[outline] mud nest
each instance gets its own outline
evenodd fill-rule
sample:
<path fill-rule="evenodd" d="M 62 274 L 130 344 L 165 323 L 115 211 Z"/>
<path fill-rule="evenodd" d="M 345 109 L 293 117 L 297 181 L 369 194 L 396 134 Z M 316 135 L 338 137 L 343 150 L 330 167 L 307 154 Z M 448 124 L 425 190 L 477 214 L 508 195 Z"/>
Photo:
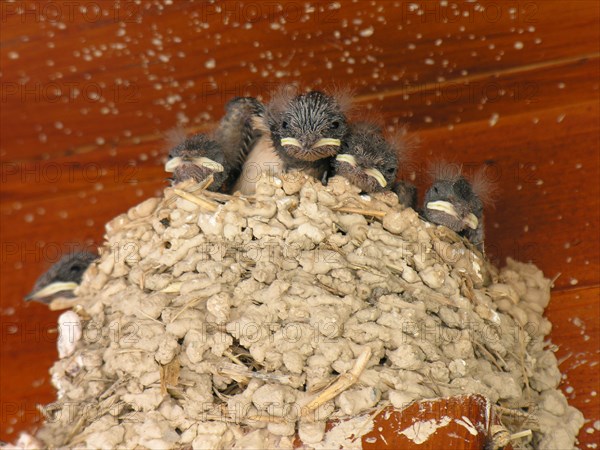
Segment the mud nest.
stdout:
<path fill-rule="evenodd" d="M 509 432 L 533 431 L 512 444 L 518 448 L 571 448 L 584 418 L 557 389 L 561 377 L 551 344 L 545 339 L 552 326 L 542 315 L 550 297 L 551 282 L 535 267 L 510 260 L 500 271 L 455 233 L 423 221 L 414 210 L 399 205 L 395 194 L 359 195 L 358 189 L 337 176 L 326 186 L 298 172 L 281 179 L 260 179 L 253 197 L 232 196 L 210 192 L 191 182 L 166 189 L 162 198 L 150 198 L 109 222 L 100 258 L 88 270 L 78 291 L 79 305 L 61 316 L 60 360 L 50 369 L 59 400 L 43 409 L 47 421 L 35 436 L 43 446 L 79 448 L 292 448 L 296 433 L 306 448 L 350 447 L 325 429 L 327 419 L 364 417 L 363 425 L 352 428 L 353 433 L 370 431 L 369 418 L 389 404 L 399 409 L 416 400 L 474 393 L 486 395 Z"/>

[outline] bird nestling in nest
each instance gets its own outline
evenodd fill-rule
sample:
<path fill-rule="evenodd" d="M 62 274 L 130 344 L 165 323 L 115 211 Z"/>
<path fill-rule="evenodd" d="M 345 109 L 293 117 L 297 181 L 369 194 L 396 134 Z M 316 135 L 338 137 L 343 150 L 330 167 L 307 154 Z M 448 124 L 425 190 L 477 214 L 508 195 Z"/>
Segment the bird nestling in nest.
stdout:
<path fill-rule="evenodd" d="M 398 195 L 401 204 L 415 208 L 416 204 L 416 188 L 407 182 L 396 180 L 399 167 L 407 162 L 415 145 L 415 139 L 407 139 L 406 130 L 402 129 L 385 136 L 381 125 L 373 120 L 351 123 L 349 135 L 333 163 L 334 174 L 344 177 L 367 193 L 392 190 Z"/>
<path fill-rule="evenodd" d="M 212 191 L 224 191 L 229 190 L 239 175 L 244 161 L 260 134 L 254 127 L 252 121 L 254 116 L 262 114 L 263 106 L 255 99 L 247 97 L 237 97 L 227 102 L 225 115 L 220 122 L 216 130 L 211 134 L 197 134 L 187 137 L 183 130 L 177 129 L 170 131 L 167 135 L 167 141 L 170 149 L 167 161 L 165 165 L 165 171 L 174 173 L 171 179 L 173 185 L 191 178 L 199 184 L 212 175 L 213 181 L 208 189 Z"/>
<path fill-rule="evenodd" d="M 479 249 L 483 251 L 484 241 L 484 205 L 492 205 L 497 189 L 495 184 L 486 176 L 485 167 L 475 171 L 470 179 L 463 176 L 461 166 L 444 162 L 437 162 L 432 165 L 429 172 L 433 182 L 425 195 L 423 207 L 423 214 L 428 221 L 439 225 L 443 225 L 466 238 Z"/>
<path fill-rule="evenodd" d="M 35 301 L 47 304 L 59 299 L 71 299 L 75 298 L 74 292 L 81 282 L 84 273 L 93 261 L 97 259 L 98 255 L 85 251 L 78 251 L 64 256 L 55 263 L 37 279 L 31 292 L 25 296 L 24 301 Z"/>

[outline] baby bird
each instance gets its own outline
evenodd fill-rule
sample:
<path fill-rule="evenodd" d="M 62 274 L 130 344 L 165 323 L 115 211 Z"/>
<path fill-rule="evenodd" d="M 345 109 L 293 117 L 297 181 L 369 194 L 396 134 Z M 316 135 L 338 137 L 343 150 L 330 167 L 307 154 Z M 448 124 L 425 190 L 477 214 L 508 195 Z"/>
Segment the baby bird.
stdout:
<path fill-rule="evenodd" d="M 320 180 L 330 165 L 330 161 L 339 151 L 348 132 L 348 126 L 345 114 L 349 106 L 349 97 L 342 93 L 334 95 L 328 95 L 319 91 L 313 91 L 293 97 L 282 91 L 275 95 L 267 107 L 266 114 L 266 123 L 268 127 L 275 152 L 281 160 L 284 172 L 294 169 L 302 170 Z"/>
<path fill-rule="evenodd" d="M 188 138 L 180 131 L 176 130 L 168 135 L 172 147 L 165 165 L 165 171 L 173 172 L 172 185 L 191 178 L 199 183 L 212 175 L 214 180 L 208 189 L 212 191 L 227 190 L 240 173 L 241 167 L 254 142 L 260 134 L 254 128 L 252 124 L 255 116 L 263 114 L 264 106 L 256 99 L 249 97 L 236 97 L 229 101 L 226 107 L 226 112 L 212 136 L 204 134 L 197 134 Z"/>
<path fill-rule="evenodd" d="M 253 140 L 247 148 L 247 153 L 242 165 L 241 171 L 233 187 L 232 192 L 238 192 L 244 195 L 254 195 L 256 188 L 256 183 L 264 173 L 269 179 L 279 175 L 283 172 L 283 163 L 276 151 L 271 136 L 270 131 L 264 120 L 264 116 L 257 115 L 252 118 L 251 125 Z"/>
<path fill-rule="evenodd" d="M 229 165 L 226 166 L 225 157 L 221 145 L 215 140 L 204 134 L 196 134 L 186 138 L 181 131 L 177 130 L 169 133 L 168 140 L 175 144 L 169 153 L 167 161 L 165 165 L 165 171 L 173 173 L 170 184 L 174 185 L 188 179 L 192 179 L 199 183 L 203 181 L 211 175 L 213 175 L 213 183 L 207 188 L 212 191 L 217 191 L 222 187 L 229 175 Z"/>
<path fill-rule="evenodd" d="M 243 165 L 248 155 L 260 137 L 262 133 L 255 125 L 257 119 L 264 117 L 265 107 L 260 101 L 252 97 L 235 97 L 228 102 L 225 108 L 226 114 L 221 121 L 215 133 L 216 140 L 218 141 L 223 149 L 225 160 L 230 168 L 230 178 L 233 182 L 239 175 Z"/>
<path fill-rule="evenodd" d="M 391 189 L 398 197 L 399 203 L 405 206 L 416 210 L 417 206 L 417 190 L 416 186 L 412 184 L 402 180 L 401 180 L 394 183 Z"/>
<path fill-rule="evenodd" d="M 86 251 L 81 251 L 65 255 L 37 279 L 32 290 L 24 299 L 26 301 L 36 301 L 47 304 L 59 298 L 74 298 L 75 296 L 73 291 L 77 288 L 82 279 L 84 273 L 91 263 L 99 257 L 97 255 Z"/>
<path fill-rule="evenodd" d="M 440 164 L 434 171 L 434 182 L 425 195 L 423 213 L 426 219 L 436 224 L 443 225 L 465 237 L 479 249 L 483 252 L 484 240 L 483 203 L 491 200 L 494 187 L 489 181 L 485 179 L 483 171 L 477 171 L 470 182 L 462 175 L 460 169 L 452 170 L 450 165 Z"/>
<path fill-rule="evenodd" d="M 340 152 L 335 158 L 332 165 L 335 174 L 343 176 L 364 192 L 368 193 L 391 189 L 397 173 L 398 159 L 395 148 L 386 141 L 379 126 L 368 122 L 360 122 L 351 125 L 349 135 L 343 144 Z"/>

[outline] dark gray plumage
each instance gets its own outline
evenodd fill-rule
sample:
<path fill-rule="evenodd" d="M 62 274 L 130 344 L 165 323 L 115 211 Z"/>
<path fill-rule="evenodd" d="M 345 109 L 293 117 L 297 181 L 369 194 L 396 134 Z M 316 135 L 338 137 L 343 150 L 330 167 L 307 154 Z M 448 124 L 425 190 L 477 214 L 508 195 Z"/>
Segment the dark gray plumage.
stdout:
<path fill-rule="evenodd" d="M 405 206 L 417 210 L 417 188 L 412 184 L 402 180 L 393 183 L 392 190 L 397 195 L 400 203 Z"/>
<path fill-rule="evenodd" d="M 173 185 L 177 184 L 188 179 L 192 179 L 199 183 L 205 180 L 212 174 L 214 178 L 213 183 L 207 188 L 212 191 L 218 191 L 223 185 L 229 176 L 230 168 L 226 162 L 224 153 L 221 145 L 215 140 L 204 134 L 197 134 L 189 137 L 185 137 L 170 150 L 167 161 L 165 165 L 165 171 L 173 173 L 171 180 Z M 171 136 L 176 136 L 173 132 Z"/>
<path fill-rule="evenodd" d="M 84 273 L 91 263 L 99 257 L 95 254 L 84 251 L 67 254 L 54 264 L 36 280 L 32 291 L 25 297 L 25 301 L 38 301 L 46 304 L 59 297 L 66 298 L 74 298 L 74 289 L 78 286 L 82 279 Z"/>
<path fill-rule="evenodd" d="M 343 176 L 363 191 L 368 193 L 391 189 L 396 176 L 398 165 L 398 158 L 395 150 L 391 144 L 386 141 L 379 126 L 366 122 L 360 122 L 351 125 L 349 134 L 343 144 L 340 152 L 333 162 L 334 174 Z"/>
<path fill-rule="evenodd" d="M 197 134 L 187 138 L 179 131 L 172 132 L 170 137 L 172 147 L 165 165 L 165 170 L 173 172 L 172 183 L 176 184 L 190 178 L 199 183 L 203 181 L 212 174 L 214 182 L 207 188 L 213 191 L 228 190 L 239 174 L 244 161 L 251 148 L 260 135 L 253 125 L 254 117 L 263 116 L 264 106 L 256 99 L 249 97 L 236 97 L 228 102 L 226 106 L 226 112 L 212 136 L 204 134 Z"/>
<path fill-rule="evenodd" d="M 235 182 L 241 171 L 243 165 L 246 160 L 248 155 L 262 134 L 261 130 L 256 127 L 256 121 L 264 117 L 265 109 L 264 105 L 258 100 L 252 97 L 235 97 L 228 102 L 226 106 L 226 114 L 221 121 L 218 128 L 215 133 L 215 137 L 223 149 L 225 160 L 230 169 L 229 175 L 231 182 Z"/>
<path fill-rule="evenodd" d="M 481 250 L 483 250 L 484 238 L 484 225 L 483 220 L 484 200 L 489 200 L 494 186 L 484 178 L 482 171 L 475 174 L 471 182 L 460 174 L 460 170 L 454 171 L 448 169 L 448 164 L 437 170 L 433 184 L 425 194 L 423 212 L 426 219 L 436 224 L 443 225 L 465 237 Z"/>
<path fill-rule="evenodd" d="M 329 167 L 331 160 L 338 152 L 348 132 L 347 120 L 344 112 L 346 107 L 345 103 L 341 96 L 337 97 L 318 91 L 312 91 L 293 97 L 286 97 L 284 93 L 274 97 L 267 107 L 266 116 L 266 123 L 269 129 L 275 151 L 283 163 L 283 171 L 294 169 L 302 170 L 320 179 Z"/>

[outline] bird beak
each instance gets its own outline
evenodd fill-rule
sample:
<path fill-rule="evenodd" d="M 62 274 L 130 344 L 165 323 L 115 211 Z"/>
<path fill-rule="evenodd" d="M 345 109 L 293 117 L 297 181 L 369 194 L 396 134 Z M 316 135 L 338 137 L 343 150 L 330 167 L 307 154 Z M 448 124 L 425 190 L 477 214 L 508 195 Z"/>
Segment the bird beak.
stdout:
<path fill-rule="evenodd" d="M 192 158 L 190 162 L 198 166 L 207 168 L 214 172 L 223 172 L 225 167 L 221 164 L 214 161 L 209 158 L 203 157 L 198 157 L 196 158 Z M 180 157 L 176 157 L 167 161 L 165 165 L 165 171 L 169 172 L 173 172 L 185 161 Z"/>
<path fill-rule="evenodd" d="M 78 284 L 74 282 L 54 282 L 45 287 L 38 291 L 29 293 L 25 298 L 25 301 L 38 300 L 51 296 L 60 292 L 67 291 L 71 291 L 75 290 L 78 286 Z"/>
<path fill-rule="evenodd" d="M 291 138 L 287 137 L 289 138 L 282 138 L 281 141 L 281 145 L 283 146 L 290 145 L 288 146 L 302 147 L 301 143 L 296 139 L 295 138 Z"/>
<path fill-rule="evenodd" d="M 182 164 L 182 160 L 181 157 L 174 157 L 176 158 L 169 159 L 165 164 L 164 168 L 166 172 L 174 172 L 177 167 Z"/>
<path fill-rule="evenodd" d="M 213 171 L 214 172 L 223 172 L 225 167 L 221 164 L 211 159 L 204 157 L 196 157 L 198 158 L 193 158 L 192 161 L 195 165 L 207 168 Z"/>
<path fill-rule="evenodd" d="M 350 164 L 352 167 L 356 167 L 358 165 L 354 156 L 349 154 L 340 154 L 336 156 L 336 160 Z"/>
<path fill-rule="evenodd" d="M 472 213 L 471 212 L 468 216 L 463 219 L 463 222 L 469 227 L 473 229 L 477 228 L 479 223 L 477 217 Z"/>
<path fill-rule="evenodd" d="M 369 168 L 364 170 L 364 173 L 374 178 L 379 183 L 382 188 L 386 187 L 387 183 L 383 175 L 379 170 L 373 168 Z"/>
<path fill-rule="evenodd" d="M 427 209 L 439 211 L 443 212 L 455 218 L 458 218 L 458 214 L 453 204 L 449 202 L 440 200 L 438 201 L 428 202 L 426 206 Z"/>
<path fill-rule="evenodd" d="M 323 138 L 319 140 L 310 148 L 316 148 L 326 146 L 335 146 L 340 147 L 341 143 L 340 139 L 328 138 Z"/>

